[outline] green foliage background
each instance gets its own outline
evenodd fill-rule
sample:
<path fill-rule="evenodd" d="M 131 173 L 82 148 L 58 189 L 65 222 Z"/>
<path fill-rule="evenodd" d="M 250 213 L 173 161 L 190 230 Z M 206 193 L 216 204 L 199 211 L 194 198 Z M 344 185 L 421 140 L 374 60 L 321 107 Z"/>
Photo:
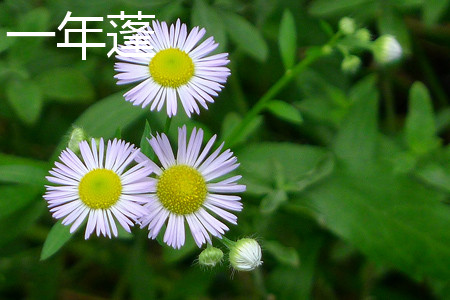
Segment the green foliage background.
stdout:
<path fill-rule="evenodd" d="M 450 149 L 448 145 L 450 134 L 449 88 L 450 84 L 450 0 L 317 0 L 313 1 L 139 0 L 44 1 L 4 0 L 0 7 L 0 299 L 312 299 L 446 299 L 450 293 Z M 155 131 L 164 129 L 165 115 L 140 109 L 123 100 L 124 87 L 115 86 L 113 60 L 105 56 L 112 42 L 106 33 L 114 31 L 107 21 L 95 24 L 105 32 L 88 36 L 91 42 L 107 42 L 107 48 L 88 48 L 87 61 L 82 61 L 80 48 L 57 48 L 55 43 L 63 41 L 63 33 L 56 30 L 68 10 L 75 16 L 91 17 L 118 14 L 121 10 L 134 15 L 139 9 L 169 23 L 179 19 L 193 26 L 202 25 L 220 44 L 220 51 L 230 52 L 232 74 L 224 90 L 208 110 L 189 120 L 179 108 L 169 135 L 175 139 L 177 125 L 200 126 L 210 135 L 217 133 L 237 155 L 247 191 L 243 196 L 244 210 L 239 215 L 239 222 L 227 236 L 234 239 L 251 234 L 260 241 L 264 250 L 262 267 L 251 273 L 232 273 L 227 263 L 212 270 L 203 270 L 194 262 L 199 251 L 191 240 L 178 252 L 146 239 L 145 232 L 135 229 L 132 235 L 121 233 L 119 239 L 92 238 L 86 242 L 80 233 L 69 239 L 66 228 L 54 224 L 43 199 L 45 176 L 66 142 L 73 125 L 82 126 L 90 136 L 109 138 L 119 135 L 139 146 L 146 123 Z M 354 18 L 359 26 L 370 28 L 374 35 L 391 34 L 397 37 L 406 55 L 400 63 L 386 68 L 376 65 L 368 52 L 360 53 L 364 67 L 355 75 L 345 75 L 339 67 L 343 56 L 336 52 L 321 58 L 303 70 L 281 92 L 270 98 L 261 113 L 252 118 L 238 137 L 232 132 L 253 106 L 287 70 L 306 57 L 306 49 L 328 42 L 330 29 L 345 15 Z M 56 38 L 6 38 L 7 31 L 57 31 Z"/>

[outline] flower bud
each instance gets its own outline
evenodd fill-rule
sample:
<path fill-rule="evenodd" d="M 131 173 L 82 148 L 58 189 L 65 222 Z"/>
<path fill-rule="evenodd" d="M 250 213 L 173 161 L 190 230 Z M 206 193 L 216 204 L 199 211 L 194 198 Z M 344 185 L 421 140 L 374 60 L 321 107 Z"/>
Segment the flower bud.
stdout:
<path fill-rule="evenodd" d="M 210 246 L 204 250 L 200 253 L 199 258 L 199 264 L 203 266 L 209 267 L 213 267 L 217 264 L 221 262 L 223 257 L 223 253 L 220 249 Z"/>
<path fill-rule="evenodd" d="M 369 30 L 365 28 L 360 28 L 362 29 L 358 29 L 355 33 L 355 38 L 362 42 L 369 42 L 371 39 L 371 34 Z"/>
<path fill-rule="evenodd" d="M 361 64 L 361 61 L 359 57 L 354 55 L 349 55 L 345 57 L 341 64 L 341 70 L 347 73 L 355 73 L 359 68 Z"/>
<path fill-rule="evenodd" d="M 262 253 L 261 248 L 257 241 L 253 239 L 248 238 L 244 238 L 239 240 L 231 247 L 230 246 L 229 260 L 233 268 L 239 271 L 252 271 L 263 263 L 261 260 Z"/>
<path fill-rule="evenodd" d="M 401 58 L 402 54 L 402 50 L 401 46 L 397 40 L 393 36 L 389 35 L 384 35 L 380 37 L 375 41 L 372 50 L 376 61 L 381 64 L 388 64 L 396 61 Z"/>
<path fill-rule="evenodd" d="M 79 143 L 82 141 L 87 139 L 87 138 L 86 134 L 82 128 L 78 127 L 74 127 L 70 135 L 69 141 L 68 144 L 68 148 L 74 152 L 77 153 L 79 152 Z"/>
<path fill-rule="evenodd" d="M 350 35 L 354 33 L 356 28 L 355 23 L 353 19 L 348 17 L 343 17 L 339 22 L 339 30 L 346 35 Z"/>

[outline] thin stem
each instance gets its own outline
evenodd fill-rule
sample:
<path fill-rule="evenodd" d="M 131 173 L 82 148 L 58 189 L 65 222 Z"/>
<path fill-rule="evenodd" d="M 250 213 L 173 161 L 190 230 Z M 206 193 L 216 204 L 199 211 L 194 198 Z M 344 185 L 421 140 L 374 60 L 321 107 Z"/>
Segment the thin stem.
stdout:
<path fill-rule="evenodd" d="M 220 242 L 229 249 L 234 246 L 234 245 L 236 242 L 230 240 L 224 236 L 223 235 L 222 239 L 219 239 Z"/>
<path fill-rule="evenodd" d="M 286 71 L 284 75 L 266 92 L 250 110 L 243 119 L 233 130 L 227 138 L 227 142 L 231 148 L 235 143 L 241 138 L 242 134 L 249 125 L 253 120 L 265 107 L 268 101 L 272 100 L 274 96 L 275 96 L 291 81 L 301 72 L 314 62 L 319 58 L 325 55 L 324 51 L 313 51 L 300 62 L 295 66 L 291 69 Z"/>

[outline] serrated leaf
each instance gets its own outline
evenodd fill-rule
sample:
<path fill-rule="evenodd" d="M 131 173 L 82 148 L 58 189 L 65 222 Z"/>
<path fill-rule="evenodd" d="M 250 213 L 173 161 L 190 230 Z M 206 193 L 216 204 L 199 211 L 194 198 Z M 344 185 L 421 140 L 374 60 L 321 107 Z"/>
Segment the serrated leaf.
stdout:
<path fill-rule="evenodd" d="M 287 121 L 294 124 L 301 124 L 303 120 L 303 119 L 299 110 L 295 107 L 290 104 L 283 101 L 277 100 L 272 100 L 266 104 L 266 108 L 272 113 L 276 116 L 283 120 Z"/>
<path fill-rule="evenodd" d="M 296 27 L 294 18 L 292 14 L 289 10 L 285 10 L 282 17 L 279 32 L 279 40 L 278 40 L 280 51 L 281 57 L 286 70 L 292 68 L 295 62 L 296 52 Z"/>
<path fill-rule="evenodd" d="M 280 263 L 294 267 L 298 267 L 300 265 L 300 261 L 299 256 L 295 248 L 291 247 L 287 247 L 276 241 L 264 241 L 263 245 L 265 250 L 273 255 Z"/>
<path fill-rule="evenodd" d="M 439 140 L 436 135 L 436 129 L 432 104 L 428 90 L 422 83 L 416 81 L 410 89 L 409 102 L 409 109 L 405 126 L 405 136 L 407 144 L 412 151 L 420 155 L 426 153 L 435 148 L 439 145 Z"/>
<path fill-rule="evenodd" d="M 222 19 L 219 14 L 214 8 L 209 6 L 206 1 L 202 0 L 195 0 L 194 5 L 192 9 L 192 23 L 203 27 L 207 30 L 206 35 L 209 36 L 213 36 L 214 38 L 219 44 L 218 48 L 214 51 L 221 52 L 226 48 L 227 41 L 225 25 Z"/>
<path fill-rule="evenodd" d="M 94 97 L 94 89 L 91 83 L 84 74 L 76 69 L 68 68 L 59 68 L 42 72 L 39 77 L 39 84 L 45 95 L 56 101 L 66 103 L 91 101 Z"/>
<path fill-rule="evenodd" d="M 238 15 L 229 13 L 224 13 L 223 15 L 226 26 L 226 29 L 231 39 L 245 52 L 261 62 L 266 61 L 268 54 L 268 48 L 267 44 L 259 30 L 252 24 L 244 18 Z"/>
<path fill-rule="evenodd" d="M 44 260 L 50 257 L 54 254 L 70 240 L 74 233 L 70 233 L 70 226 L 65 226 L 61 224 L 61 221 L 54 224 L 49 233 L 44 243 L 41 253 L 40 260 Z M 81 224 L 77 230 L 82 226 Z"/>
<path fill-rule="evenodd" d="M 33 82 L 28 80 L 24 81 L 14 80 L 7 86 L 6 91 L 8 100 L 11 106 L 18 116 L 23 122 L 27 124 L 31 124 L 35 123 L 38 119 L 40 115 L 42 108 L 42 94 L 41 90 L 38 85 Z"/>

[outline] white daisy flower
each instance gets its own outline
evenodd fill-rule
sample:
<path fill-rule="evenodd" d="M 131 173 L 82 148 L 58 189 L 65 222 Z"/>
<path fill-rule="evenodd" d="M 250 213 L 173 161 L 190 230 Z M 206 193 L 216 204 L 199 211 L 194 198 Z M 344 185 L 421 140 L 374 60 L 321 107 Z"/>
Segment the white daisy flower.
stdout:
<path fill-rule="evenodd" d="M 162 165 L 162 169 L 151 162 L 157 178 L 152 178 L 151 196 L 149 203 L 145 205 L 150 213 L 140 219 L 141 227 L 149 226 L 149 238 L 155 239 L 163 226 L 168 219 L 163 241 L 174 248 L 179 248 L 185 244 L 185 220 L 187 221 L 196 244 L 200 247 L 205 242 L 211 243 L 210 234 L 220 238 L 229 229 L 226 225 L 217 219 L 219 217 L 233 224 L 237 224 L 237 217 L 228 211 L 242 211 L 241 197 L 233 195 L 225 195 L 229 193 L 236 193 L 245 191 L 246 187 L 236 183 L 242 176 L 235 176 L 216 182 L 212 182 L 232 171 L 238 167 L 237 159 L 229 149 L 220 154 L 223 143 L 211 155 L 207 156 L 217 136 L 214 136 L 209 140 L 204 149 L 200 152 L 203 139 L 203 130 L 194 128 L 188 143 L 187 139 L 186 126 L 178 129 L 178 151 L 175 159 L 168 137 L 164 134 L 152 138 L 149 142 Z"/>
<path fill-rule="evenodd" d="M 49 173 L 53 176 L 46 176 L 47 180 L 57 186 L 46 186 L 46 192 L 43 197 L 48 202 L 48 206 L 54 218 L 59 219 L 64 218 L 61 224 L 66 225 L 72 224 L 69 232 L 73 233 L 87 217 L 88 219 L 84 239 L 88 239 L 92 232 L 96 229 L 96 234 L 111 237 L 111 231 L 114 236 L 118 235 L 115 219 L 126 231 L 130 232 L 130 227 L 137 218 L 147 213 L 142 204 L 149 202 L 146 193 L 151 184 L 147 176 L 152 173 L 151 167 L 146 161 L 138 163 L 128 169 L 128 167 L 137 156 L 142 156 L 139 149 L 121 140 L 108 141 L 106 151 L 103 139 L 100 139 L 98 147 L 94 139 L 92 139 L 91 148 L 86 140 L 79 143 L 82 160 L 68 148 L 62 152 L 59 158 L 61 162 L 55 162 L 55 166 Z"/>
<path fill-rule="evenodd" d="M 261 248 L 257 241 L 253 239 L 247 238 L 243 238 L 234 243 L 234 244 L 230 249 L 229 260 L 233 268 L 239 271 L 252 271 L 263 263 L 261 260 L 262 254 Z"/>
<path fill-rule="evenodd" d="M 125 99 L 144 108 L 151 103 L 150 110 L 160 110 L 166 102 L 167 115 L 170 117 L 177 114 L 177 100 L 179 98 L 189 118 L 193 112 L 200 113 L 198 103 L 207 110 L 207 102 L 214 102 L 212 96 L 217 96 L 231 72 L 226 66 L 229 62 L 227 53 L 206 56 L 218 47 L 213 37 L 209 37 L 199 45 L 197 45 L 205 34 L 206 30 L 195 26 L 188 35 L 186 24 L 181 24 L 179 18 L 175 24 L 170 25 L 170 29 L 165 22 L 154 21 L 147 29 L 137 33 L 136 38 L 129 41 L 136 46 L 145 44 L 144 49 L 139 49 L 138 54 L 149 54 L 145 57 L 133 55 L 137 51 L 119 46 L 120 51 L 128 53 L 130 57 L 117 54 L 116 58 L 122 61 L 115 64 L 115 70 L 119 73 L 114 77 L 118 80 L 117 85 L 143 81 L 123 95 Z"/>

